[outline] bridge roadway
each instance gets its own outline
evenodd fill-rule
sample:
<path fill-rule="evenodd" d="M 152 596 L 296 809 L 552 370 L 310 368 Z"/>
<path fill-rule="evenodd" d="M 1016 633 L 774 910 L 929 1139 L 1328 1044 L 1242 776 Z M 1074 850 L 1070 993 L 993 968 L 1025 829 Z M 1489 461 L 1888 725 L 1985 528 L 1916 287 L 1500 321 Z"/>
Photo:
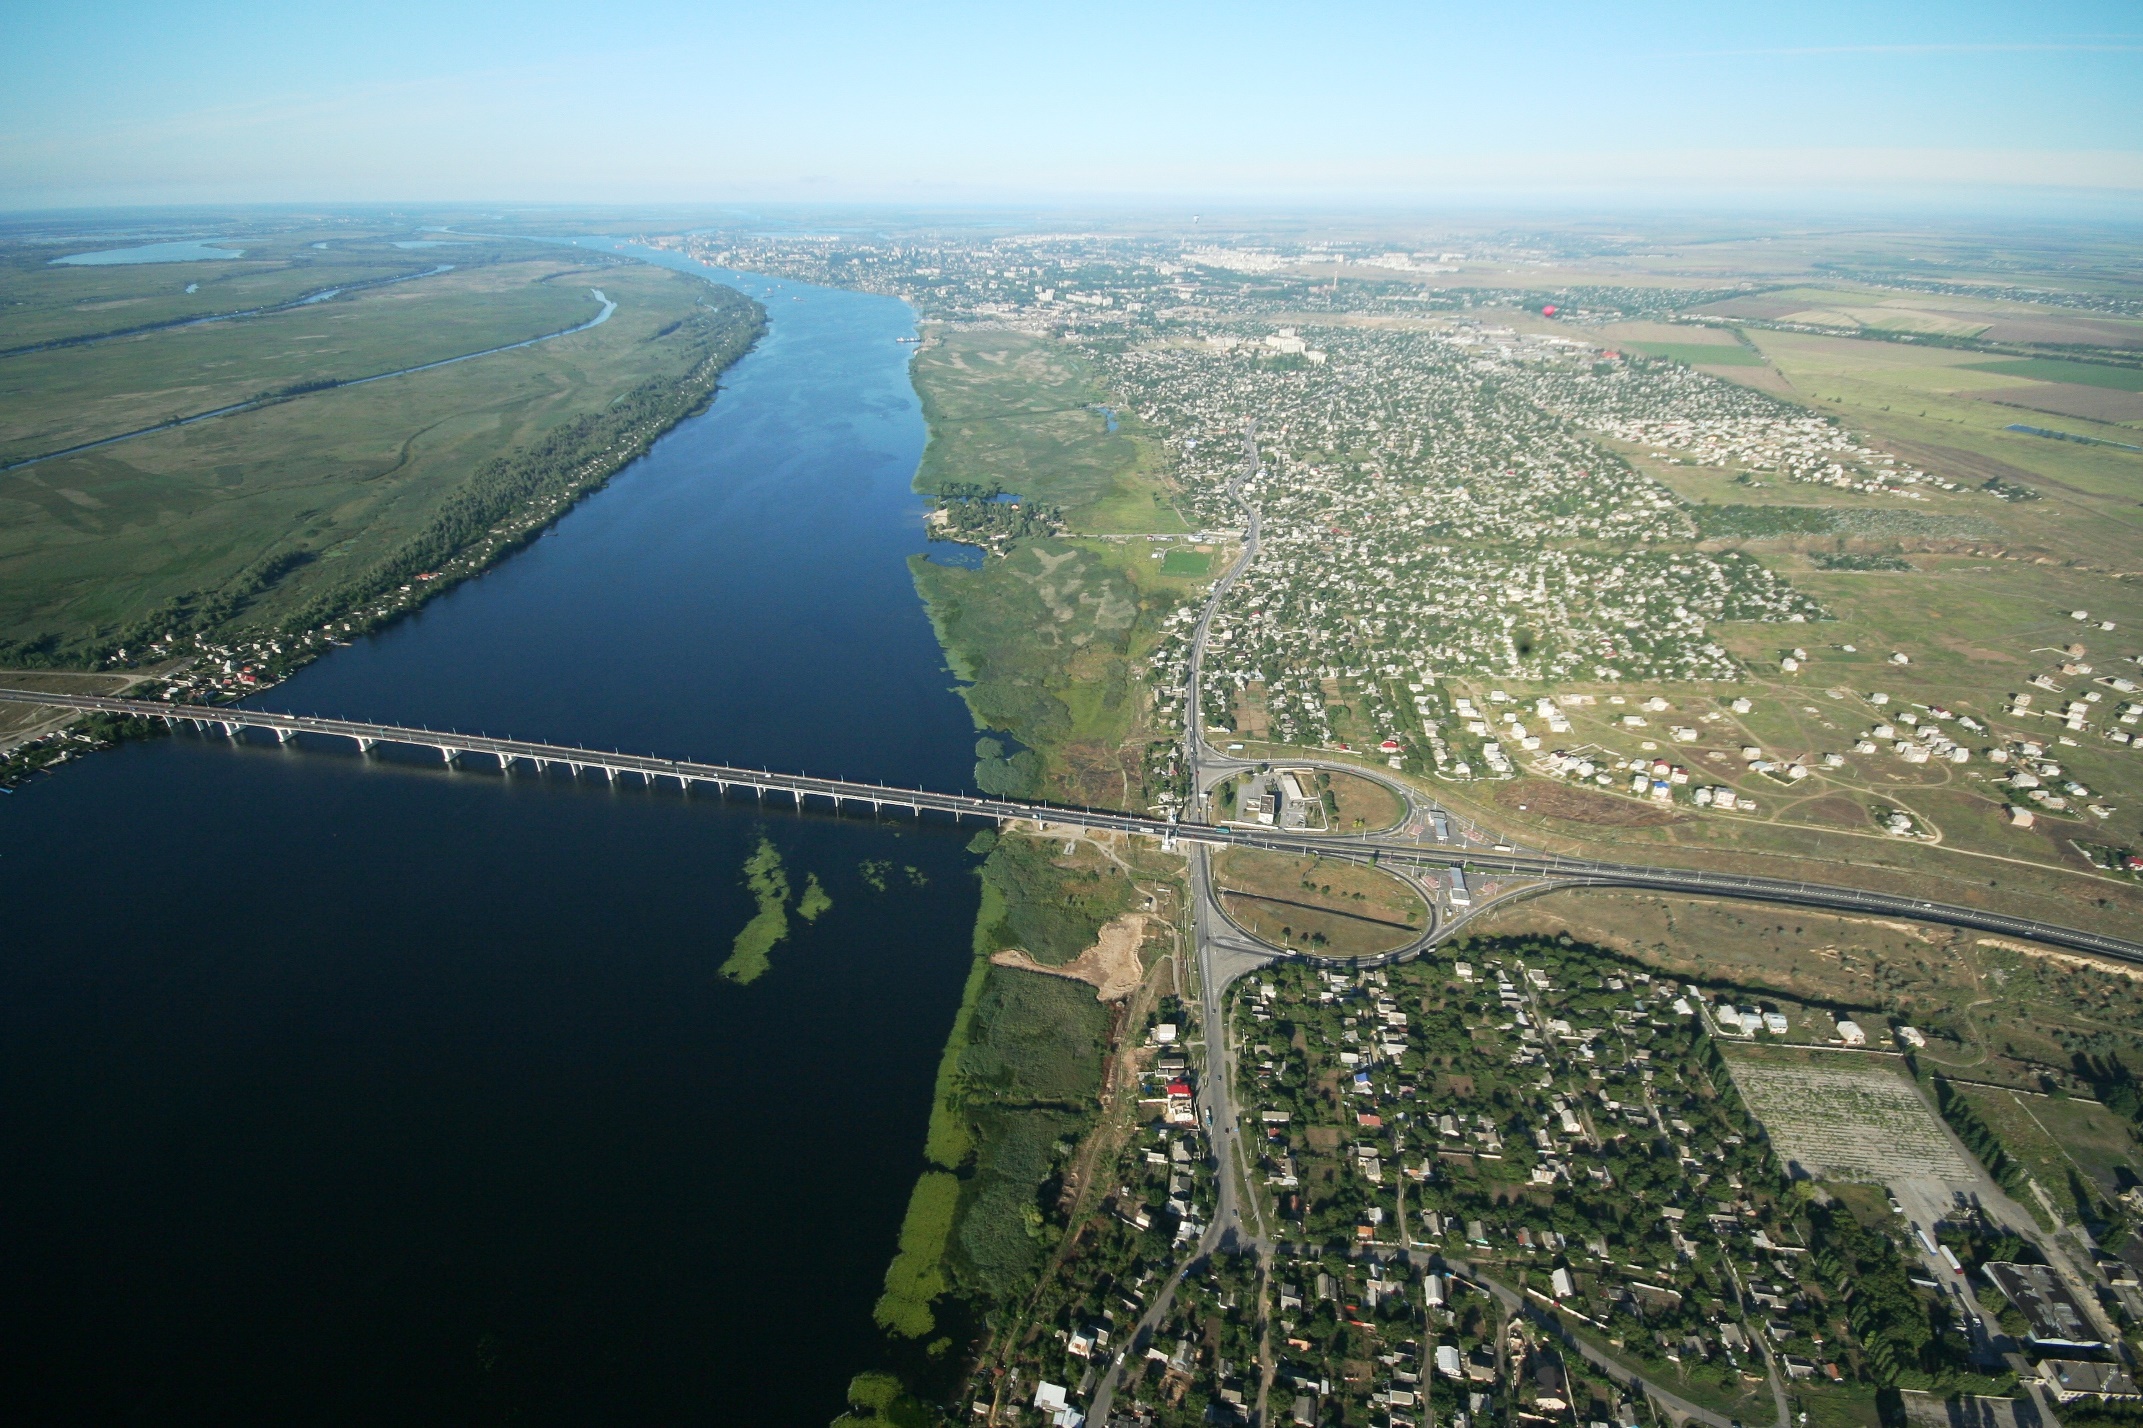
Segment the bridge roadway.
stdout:
<path fill-rule="evenodd" d="M 434 749 L 449 761 L 474 754 L 496 758 L 502 768 L 519 761 L 615 776 L 636 775 L 651 785 L 661 780 L 788 795 L 800 806 L 817 797 L 836 807 L 861 806 L 1109 830 L 1214 848 L 1231 845 L 1393 864 L 1417 872 L 1462 865 L 1473 872 L 1539 878 L 1561 886 L 1619 887 L 1720 897 L 1910 919 L 2035 940 L 2047 944 L 2143 964 L 2143 943 L 1988 910 L 1836 885 L 1684 868 L 1632 865 L 1519 851 L 1485 851 L 1382 837 L 1336 838 L 1271 829 L 1177 822 L 1121 812 L 927 790 L 456 732 L 238 708 L 0 688 L 0 700 L 142 717 L 209 728 L 266 730 L 284 742 L 300 734 L 352 739 L 362 749 L 388 744 Z"/>

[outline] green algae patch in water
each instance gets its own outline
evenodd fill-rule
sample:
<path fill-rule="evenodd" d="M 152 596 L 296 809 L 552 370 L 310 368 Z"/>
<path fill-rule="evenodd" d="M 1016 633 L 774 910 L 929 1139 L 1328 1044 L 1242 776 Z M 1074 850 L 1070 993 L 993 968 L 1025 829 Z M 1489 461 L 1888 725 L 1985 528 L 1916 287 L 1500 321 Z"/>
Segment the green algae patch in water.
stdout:
<path fill-rule="evenodd" d="M 755 896 L 759 911 L 736 936 L 730 957 L 720 967 L 719 974 L 741 985 L 752 983 L 770 968 L 770 950 L 786 938 L 789 930 L 787 906 L 791 887 L 779 853 L 770 840 L 762 839 L 743 865 L 746 884 Z"/>
<path fill-rule="evenodd" d="M 921 1339 L 937 1327 L 931 1304 L 951 1287 L 942 1266 L 958 1211 L 961 1181 L 954 1173 L 926 1171 L 915 1186 L 900 1230 L 898 1251 L 885 1276 L 885 1290 L 873 1310 L 876 1323 L 886 1331 L 911 1339 Z"/>
<path fill-rule="evenodd" d="M 815 922 L 817 917 L 834 906 L 831 897 L 827 894 L 815 873 L 807 873 L 805 888 L 798 902 L 797 913 L 808 922 Z"/>

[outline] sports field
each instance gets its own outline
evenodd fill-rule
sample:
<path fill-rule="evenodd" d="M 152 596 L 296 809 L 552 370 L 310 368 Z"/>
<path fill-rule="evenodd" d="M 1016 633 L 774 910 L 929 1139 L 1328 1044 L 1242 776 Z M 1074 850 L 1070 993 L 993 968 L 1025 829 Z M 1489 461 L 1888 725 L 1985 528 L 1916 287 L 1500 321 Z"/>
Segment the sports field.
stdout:
<path fill-rule="evenodd" d="M 1162 564 L 1163 573 L 1171 576 L 1200 577 L 1210 573 L 1212 561 L 1211 554 L 1189 550 L 1175 549 L 1167 551 Z"/>

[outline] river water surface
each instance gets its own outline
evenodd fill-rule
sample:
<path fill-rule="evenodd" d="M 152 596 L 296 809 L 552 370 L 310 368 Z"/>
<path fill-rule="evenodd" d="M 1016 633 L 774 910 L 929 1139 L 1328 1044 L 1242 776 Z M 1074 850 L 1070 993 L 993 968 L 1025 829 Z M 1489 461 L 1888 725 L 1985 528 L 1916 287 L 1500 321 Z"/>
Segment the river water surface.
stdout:
<path fill-rule="evenodd" d="M 876 1344 L 868 1317 L 919 1159 L 935 1065 L 964 979 L 976 895 L 964 829 L 814 816 L 678 793 L 318 746 L 235 745 L 186 733 L 93 758 L 0 800 L 0 1389 L 14 1422 L 825 1424 Z M 956 788 L 968 781 L 974 734 L 904 565 L 926 546 L 911 482 L 925 430 L 906 371 L 913 317 L 897 301 L 725 274 L 768 307 L 772 326 L 715 400 L 528 549 L 389 630 L 319 662 L 255 702 L 274 707 Z M 763 835 L 780 847 L 796 885 L 816 872 L 834 907 L 775 951 L 773 971 L 747 988 L 714 975 L 752 907 L 739 865 Z"/>

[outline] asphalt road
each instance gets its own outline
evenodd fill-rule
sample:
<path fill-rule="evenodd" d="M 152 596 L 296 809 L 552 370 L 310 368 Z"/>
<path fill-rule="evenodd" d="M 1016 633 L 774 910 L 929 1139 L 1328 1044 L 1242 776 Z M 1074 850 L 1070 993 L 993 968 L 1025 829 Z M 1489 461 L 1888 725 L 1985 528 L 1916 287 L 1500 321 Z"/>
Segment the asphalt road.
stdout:
<path fill-rule="evenodd" d="M 1228 918 L 1214 893 L 1209 863 L 1211 848 L 1235 845 L 1372 862 L 1405 878 L 1429 899 L 1429 928 L 1410 945 L 1351 965 L 1380 965 L 1415 955 L 1438 936 L 1435 870 L 1449 867 L 1542 879 L 1554 886 L 1628 887 L 1876 914 L 1996 932 L 2143 964 L 2143 943 L 1995 912 L 1849 887 L 1682 868 L 1641 866 L 1547 855 L 1507 844 L 1432 844 L 1387 833 L 1345 837 L 1156 819 L 1132 814 L 917 790 L 504 738 L 245 709 L 0 689 L 0 700 L 183 721 L 236 734 L 243 726 L 270 730 L 281 740 L 310 735 L 433 748 L 450 763 L 470 754 L 585 772 L 712 785 L 725 794 L 733 790 L 829 800 L 835 807 L 897 808 L 1157 836 L 1168 845 L 1187 844 L 1199 1008 L 1205 1058 L 1196 1104 L 1217 1186 L 1212 1217 L 1192 1251 L 1158 1292 L 1097 1388 L 1088 1417 L 1105 1425 L 1124 1365 L 1144 1350 L 1187 1270 L 1214 1252 L 1253 1250 L 1259 1242 L 1243 1225 L 1236 1176 L 1248 1176 L 1254 1158 L 1240 1141 L 1224 1003 L 1227 986 L 1245 973 L 1290 953 L 1263 943 Z M 1243 467 L 1227 489 L 1246 516 L 1242 550 L 1215 584 L 1195 628 L 1188 662 L 1185 753 L 1192 788 L 1199 803 L 1221 779 L 1255 765 L 1214 750 L 1205 738 L 1199 697 L 1207 636 L 1221 603 L 1257 554 L 1261 521 L 1241 489 L 1261 469 L 1254 422 L 1245 430 Z M 1401 828 L 1419 828 L 1433 801 L 1397 780 L 1378 779 L 1406 801 Z M 1670 1411 L 1721 1428 L 1726 1420 L 1647 1385 Z M 1476 1275 L 1498 1297 L 1518 1308 L 1525 1301 L 1503 1286 Z M 1604 1368 L 1629 1374 L 1579 1341 L 1574 1347 Z M 1333 763 L 1325 766 L 1376 778 L 1357 766 Z"/>

